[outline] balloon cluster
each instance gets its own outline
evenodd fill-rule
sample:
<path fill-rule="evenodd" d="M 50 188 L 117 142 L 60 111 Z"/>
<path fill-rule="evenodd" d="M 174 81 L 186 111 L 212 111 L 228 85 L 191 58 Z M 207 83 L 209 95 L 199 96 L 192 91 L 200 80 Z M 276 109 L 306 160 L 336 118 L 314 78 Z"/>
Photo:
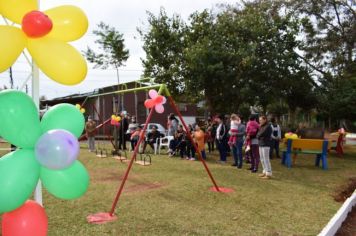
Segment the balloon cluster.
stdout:
<path fill-rule="evenodd" d="M 17 222 L 17 228 L 29 227 L 30 231 L 32 226 L 16 221 L 16 217 L 22 212 L 29 208 L 32 208 L 33 203 L 27 203 L 23 205 L 32 194 L 40 178 L 45 188 L 53 195 L 61 199 L 74 199 L 83 195 L 87 190 L 89 183 L 89 176 L 85 168 L 77 159 L 79 151 L 79 144 L 77 139 L 83 132 L 85 120 L 83 115 L 75 106 L 68 104 L 61 104 L 54 106 L 47 111 L 40 121 L 36 107 L 31 98 L 26 94 L 18 91 L 10 90 L 0 91 L 0 118 L 1 122 L 0 129 L 0 135 L 6 140 L 17 147 L 16 151 L 11 152 L 0 158 L 0 213 L 5 213 L 3 217 L 2 226 L 3 236 L 10 235 L 33 235 L 29 232 L 22 234 L 6 234 L 3 232 L 12 232 L 11 225 Z"/>
<path fill-rule="evenodd" d="M 151 109 L 154 107 L 157 113 L 162 113 L 164 112 L 164 108 L 163 104 L 167 103 L 166 102 L 166 98 L 163 96 L 158 94 L 157 91 L 152 89 L 152 90 L 149 91 L 149 95 L 150 99 L 147 99 L 144 104 L 146 108 Z"/>
<path fill-rule="evenodd" d="M 76 104 L 76 108 L 82 113 L 84 114 L 86 110 L 84 110 L 86 109 L 79 104 Z"/>
<path fill-rule="evenodd" d="M 121 117 L 120 116 L 112 115 L 111 118 L 111 125 L 118 126 L 119 126 L 119 122 L 121 121 Z"/>
<path fill-rule="evenodd" d="M 288 139 L 298 139 L 298 135 L 292 132 L 289 132 L 285 134 L 285 138 Z"/>
<path fill-rule="evenodd" d="M 0 73 L 8 69 L 14 63 L 26 47 L 33 59 L 40 69 L 51 79 L 61 84 L 68 85 L 74 85 L 79 83 L 86 77 L 87 71 L 87 64 L 80 52 L 67 43 L 81 38 L 87 30 L 88 26 L 88 21 L 84 12 L 78 7 L 67 5 L 56 7 L 43 12 L 38 11 L 38 0 L 0 0 L 0 14 L 11 21 L 21 25 L 21 28 L 8 25 L 0 25 L 0 36 L 1 40 L 0 49 Z"/>

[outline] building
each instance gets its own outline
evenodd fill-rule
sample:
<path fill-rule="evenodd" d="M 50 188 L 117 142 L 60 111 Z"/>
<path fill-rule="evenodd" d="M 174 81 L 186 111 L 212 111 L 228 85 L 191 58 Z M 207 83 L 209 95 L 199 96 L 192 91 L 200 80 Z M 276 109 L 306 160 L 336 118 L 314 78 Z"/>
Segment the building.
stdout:
<path fill-rule="evenodd" d="M 63 97 L 59 97 L 54 99 L 41 101 L 41 107 L 53 106 L 60 103 L 81 104 L 86 111 L 84 115 L 86 118 L 90 115 L 99 124 L 110 118 L 114 114 L 120 111 L 126 111 L 131 116 L 135 116 L 139 124 L 143 124 L 146 120 L 149 111 L 145 108 L 144 103 L 148 96 L 148 90 L 142 90 L 134 92 L 134 91 L 122 94 L 116 94 L 112 92 L 120 90 L 143 88 L 152 84 L 140 82 L 131 82 L 129 83 L 99 88 L 92 92 L 80 94 L 75 94 Z M 192 124 L 196 122 L 197 111 L 197 107 L 195 104 L 177 103 L 178 108 L 187 124 Z M 170 113 L 174 113 L 173 109 L 168 102 L 164 106 L 166 111 L 162 114 L 154 113 L 150 123 L 158 123 L 165 127 L 167 123 L 167 118 Z M 108 133 L 103 126 L 103 130 L 99 130 L 99 134 Z"/>

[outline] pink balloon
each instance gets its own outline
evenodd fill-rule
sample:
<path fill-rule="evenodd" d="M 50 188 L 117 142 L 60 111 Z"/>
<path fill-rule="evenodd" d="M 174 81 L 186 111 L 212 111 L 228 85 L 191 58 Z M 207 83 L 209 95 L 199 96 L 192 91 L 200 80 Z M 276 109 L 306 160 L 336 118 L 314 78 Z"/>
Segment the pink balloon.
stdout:
<path fill-rule="evenodd" d="M 163 101 L 163 96 L 159 95 L 154 99 L 156 105 L 159 104 L 161 104 Z"/>
<path fill-rule="evenodd" d="M 154 99 L 155 98 L 159 95 L 158 94 L 156 90 L 151 89 L 150 91 L 149 89 L 149 97 Z"/>
<path fill-rule="evenodd" d="M 159 104 L 155 106 L 155 109 L 157 113 L 163 113 L 164 112 L 164 108 L 163 105 Z"/>
<path fill-rule="evenodd" d="M 48 220 L 44 208 L 34 201 L 28 200 L 20 207 L 13 211 L 5 213 L 2 218 L 2 235 L 5 236 L 46 236 L 48 227 Z"/>
<path fill-rule="evenodd" d="M 147 99 L 144 104 L 146 108 L 149 108 L 147 109 L 154 107 L 155 106 L 154 102 L 155 101 L 151 99 Z"/>
<path fill-rule="evenodd" d="M 167 101 L 166 97 L 162 96 L 163 98 L 162 104 L 165 104 Z"/>

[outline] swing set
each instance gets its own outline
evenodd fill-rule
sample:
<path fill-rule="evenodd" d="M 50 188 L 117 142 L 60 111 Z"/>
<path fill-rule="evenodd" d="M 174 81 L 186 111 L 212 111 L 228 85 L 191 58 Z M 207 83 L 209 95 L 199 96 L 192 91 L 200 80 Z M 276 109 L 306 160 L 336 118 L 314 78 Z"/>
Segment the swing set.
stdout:
<path fill-rule="evenodd" d="M 109 212 L 102 212 L 89 215 L 87 218 L 88 223 L 97 224 L 101 224 L 114 221 L 118 218 L 114 213 L 119 200 L 122 193 L 129 174 L 131 170 L 133 164 L 139 151 L 140 144 L 145 140 L 145 133 L 147 129 L 149 123 L 154 113 L 155 109 L 151 109 L 148 116 L 147 116 L 145 124 L 141 133 L 138 141 L 133 152 L 127 168 L 116 195 L 114 199 Z M 156 84 L 137 88 L 123 90 L 89 96 L 89 98 L 114 94 L 121 94 L 140 91 L 147 91 L 151 89 L 157 89 L 159 95 L 166 96 L 169 103 L 172 107 L 179 118 L 185 130 L 189 130 L 175 102 L 165 84 Z M 219 187 L 216 182 L 200 152 L 197 152 L 199 159 L 208 175 L 213 185 L 214 186 L 209 189 L 214 192 L 225 192 L 223 193 L 233 192 L 234 190 L 230 188 Z M 190 132 L 187 132 L 187 136 L 194 146 L 195 150 L 198 150 L 196 143 L 194 142 Z M 100 124 L 103 125 L 104 123 Z"/>

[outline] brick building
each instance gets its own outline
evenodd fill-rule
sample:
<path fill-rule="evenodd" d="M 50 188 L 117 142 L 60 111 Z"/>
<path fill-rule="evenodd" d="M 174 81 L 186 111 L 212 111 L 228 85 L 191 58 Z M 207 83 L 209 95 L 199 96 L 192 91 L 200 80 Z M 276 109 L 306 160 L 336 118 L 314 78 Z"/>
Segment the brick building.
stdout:
<path fill-rule="evenodd" d="M 84 115 L 87 117 L 91 115 L 94 119 L 99 124 L 108 119 L 117 111 L 127 111 L 128 114 L 137 118 L 138 123 L 144 123 L 148 114 L 148 109 L 144 108 L 144 103 L 148 96 L 148 90 L 143 90 L 134 92 L 130 92 L 122 94 L 110 94 L 112 92 L 125 89 L 131 89 L 149 86 L 150 84 L 139 82 L 129 82 L 131 83 L 121 84 L 119 88 L 117 85 L 100 88 L 97 89 L 92 92 L 80 94 L 75 94 L 63 97 L 60 97 L 50 100 L 41 101 L 42 107 L 52 106 L 61 103 L 82 104 L 86 111 Z M 195 104 L 177 103 L 177 105 L 186 123 L 191 124 L 196 122 L 197 112 L 197 107 Z M 173 109 L 168 102 L 165 105 L 165 110 L 163 114 L 154 113 L 150 123 L 159 123 L 166 129 L 167 117 L 170 113 L 174 113 Z M 99 131 L 99 133 L 105 132 L 105 130 Z"/>

